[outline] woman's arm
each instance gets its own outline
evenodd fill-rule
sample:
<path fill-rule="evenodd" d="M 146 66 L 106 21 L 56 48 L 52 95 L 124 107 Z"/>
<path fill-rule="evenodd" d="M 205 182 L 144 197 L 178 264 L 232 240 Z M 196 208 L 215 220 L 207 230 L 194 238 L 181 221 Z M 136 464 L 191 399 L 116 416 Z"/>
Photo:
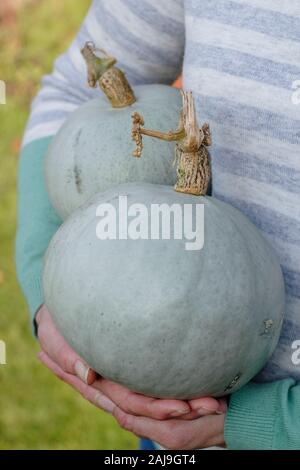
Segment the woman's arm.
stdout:
<path fill-rule="evenodd" d="M 30 143 L 23 148 L 19 164 L 18 187 L 18 224 L 16 244 L 16 261 L 18 278 L 27 301 L 32 319 L 34 319 L 35 315 L 43 302 L 42 280 L 43 258 L 44 254 L 53 235 L 57 230 L 61 223 L 50 203 L 45 186 L 43 169 L 44 167 L 44 159 L 51 137 L 44 137 Z"/>

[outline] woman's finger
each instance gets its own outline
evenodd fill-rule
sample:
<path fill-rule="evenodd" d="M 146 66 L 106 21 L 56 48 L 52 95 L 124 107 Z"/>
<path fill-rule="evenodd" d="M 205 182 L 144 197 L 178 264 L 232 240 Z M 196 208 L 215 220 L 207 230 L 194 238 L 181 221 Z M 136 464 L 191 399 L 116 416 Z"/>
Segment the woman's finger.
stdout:
<path fill-rule="evenodd" d="M 93 386 L 110 398 L 120 408 L 127 413 L 134 415 L 149 417 L 154 419 L 161 420 L 187 415 L 191 411 L 187 402 L 179 400 L 165 399 L 158 399 L 147 397 L 141 394 L 135 393 L 120 385 L 105 379 L 95 381 Z"/>
<path fill-rule="evenodd" d="M 218 399 L 211 397 L 204 397 L 196 399 L 190 400 L 189 399 L 189 404 L 192 410 L 198 411 L 199 415 L 199 416 L 203 416 L 211 414 L 220 413 L 220 414 L 226 412 L 226 400 L 222 399 Z"/>

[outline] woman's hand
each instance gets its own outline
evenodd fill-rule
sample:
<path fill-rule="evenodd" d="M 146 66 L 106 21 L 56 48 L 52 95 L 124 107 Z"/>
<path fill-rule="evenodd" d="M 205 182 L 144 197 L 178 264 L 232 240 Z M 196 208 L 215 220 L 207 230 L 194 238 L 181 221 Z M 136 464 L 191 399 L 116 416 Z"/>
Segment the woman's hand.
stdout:
<path fill-rule="evenodd" d="M 42 351 L 39 355 L 40 360 L 58 377 L 81 393 L 83 397 L 98 407 L 117 416 L 121 413 L 133 417 L 137 416 L 157 420 L 164 420 L 180 417 L 185 420 L 190 420 L 216 412 L 224 412 L 225 403 L 211 398 L 202 398 L 188 402 L 180 400 L 150 398 L 130 391 L 122 386 L 100 377 L 72 350 L 58 331 L 47 309 L 44 305 L 39 311 L 36 317 L 38 328 L 38 337 L 41 345 Z"/>
<path fill-rule="evenodd" d="M 225 446 L 224 437 L 224 430 L 225 414 L 205 416 L 191 420 L 173 419 L 160 421 L 149 418 L 130 415 L 115 407 L 113 414 L 116 419 L 122 428 L 133 433 L 138 436 L 150 439 L 158 443 L 163 447 L 170 450 L 185 450 L 198 449 L 216 446 Z"/>

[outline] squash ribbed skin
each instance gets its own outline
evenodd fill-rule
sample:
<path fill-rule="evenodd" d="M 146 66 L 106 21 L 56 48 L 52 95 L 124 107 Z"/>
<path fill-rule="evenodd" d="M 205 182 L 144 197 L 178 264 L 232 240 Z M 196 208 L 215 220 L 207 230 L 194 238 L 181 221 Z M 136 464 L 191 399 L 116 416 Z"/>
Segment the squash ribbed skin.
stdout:
<path fill-rule="evenodd" d="M 282 274 L 276 255 L 253 224 L 238 210 L 212 197 L 199 197 L 175 193 L 171 187 L 147 184 L 125 184 L 98 195 L 73 214 L 55 235 L 47 252 L 43 279 L 46 304 L 61 332 L 69 343 L 98 373 L 131 389 L 150 396 L 188 399 L 205 395 L 222 396 L 238 389 L 258 373 L 272 353 L 278 341 L 284 308 L 284 288 Z M 127 195 L 129 204 L 142 203 L 149 207 L 153 203 L 204 204 L 204 248 L 198 251 L 185 251 L 184 240 L 99 240 L 96 236 L 97 219 L 95 210 L 100 203 L 108 202 L 118 208 L 118 195 Z M 272 320 L 272 328 L 266 331 L 266 320 Z"/>
<path fill-rule="evenodd" d="M 143 157 L 138 160 L 131 155 L 136 145 L 131 141 L 132 115 L 136 110 L 143 115 L 147 124 L 151 128 L 166 131 L 177 128 L 182 102 L 180 91 L 165 85 L 144 85 L 135 87 L 134 91 L 138 101 L 131 106 L 120 109 L 112 108 L 106 97 L 101 95 L 96 99 L 90 101 L 74 111 L 54 138 L 48 150 L 45 166 L 45 177 L 47 189 L 52 203 L 56 211 L 63 220 L 95 194 L 104 191 L 117 184 L 136 181 L 149 183 L 173 185 L 176 179 L 176 172 L 172 163 L 174 159 L 174 144 L 152 139 L 145 139 Z"/>

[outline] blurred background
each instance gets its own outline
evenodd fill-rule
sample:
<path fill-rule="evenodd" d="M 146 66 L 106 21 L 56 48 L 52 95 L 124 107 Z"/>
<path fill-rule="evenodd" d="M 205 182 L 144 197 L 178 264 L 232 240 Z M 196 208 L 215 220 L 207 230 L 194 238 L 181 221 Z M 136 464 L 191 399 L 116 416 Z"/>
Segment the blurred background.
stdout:
<path fill-rule="evenodd" d="M 91 406 L 76 393 L 58 380 L 37 360 L 38 345 L 32 336 L 26 306 L 16 280 L 14 261 L 14 242 L 16 226 L 16 175 L 21 139 L 28 115 L 31 100 L 36 93 L 42 75 L 51 71 L 54 59 L 69 45 L 92 0 L 0 0 L 0 80 L 5 81 L 7 89 L 6 104 L 0 104 L 0 339 L 6 343 L 6 365 L 0 365 L 0 449 L 133 449 L 137 447 L 137 441 L 132 435 L 121 430 L 111 417 Z"/>

